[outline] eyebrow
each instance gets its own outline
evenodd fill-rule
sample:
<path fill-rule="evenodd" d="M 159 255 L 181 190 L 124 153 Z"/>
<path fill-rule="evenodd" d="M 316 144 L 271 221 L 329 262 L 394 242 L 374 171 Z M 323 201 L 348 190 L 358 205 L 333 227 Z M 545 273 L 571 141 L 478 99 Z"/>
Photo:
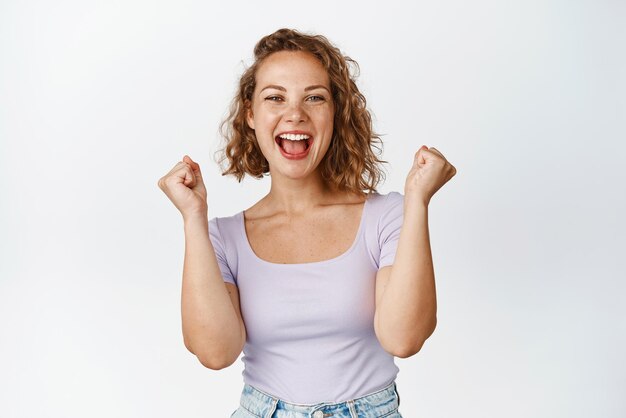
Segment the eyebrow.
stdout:
<path fill-rule="evenodd" d="M 307 87 L 303 90 L 306 92 L 320 88 L 327 90 L 330 94 L 330 92 L 327 87 L 326 87 L 322 85 L 312 85 Z M 259 92 L 265 91 L 263 90 L 267 89 L 275 89 L 286 92 L 285 88 L 279 85 L 269 85 L 265 87 Z"/>

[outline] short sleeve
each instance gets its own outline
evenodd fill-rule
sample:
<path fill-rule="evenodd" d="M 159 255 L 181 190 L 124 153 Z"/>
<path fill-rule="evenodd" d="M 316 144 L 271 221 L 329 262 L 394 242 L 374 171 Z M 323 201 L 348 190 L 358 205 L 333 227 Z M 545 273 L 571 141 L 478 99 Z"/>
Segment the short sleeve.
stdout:
<path fill-rule="evenodd" d="M 403 210 L 404 196 L 397 192 L 390 192 L 387 196 L 384 203 L 384 208 L 380 217 L 378 227 L 378 241 L 381 248 L 378 269 L 393 264 L 396 252 L 403 220 Z"/>
<path fill-rule="evenodd" d="M 225 243 L 221 234 L 217 218 L 213 218 L 209 220 L 209 234 L 215 253 L 217 260 L 224 282 L 231 283 L 237 285 L 236 281 L 228 264 L 227 260 Z"/>

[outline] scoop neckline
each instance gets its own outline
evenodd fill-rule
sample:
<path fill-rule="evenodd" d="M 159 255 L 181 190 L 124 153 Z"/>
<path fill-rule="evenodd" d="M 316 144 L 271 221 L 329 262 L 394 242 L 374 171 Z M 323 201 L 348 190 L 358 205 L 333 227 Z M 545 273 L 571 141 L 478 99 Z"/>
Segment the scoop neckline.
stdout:
<path fill-rule="evenodd" d="M 303 263 L 274 263 L 261 258 L 255 253 L 250 244 L 245 227 L 245 222 L 244 209 L 238 213 L 239 221 L 239 228 L 246 249 L 254 259 L 261 263 L 273 266 L 312 266 L 333 263 L 347 257 L 354 249 L 360 240 L 362 234 L 363 226 L 366 215 L 366 211 L 368 207 L 369 201 L 375 193 L 367 195 L 365 201 L 364 201 L 358 228 L 354 239 L 350 247 L 341 254 L 333 258 L 318 261 Z"/>

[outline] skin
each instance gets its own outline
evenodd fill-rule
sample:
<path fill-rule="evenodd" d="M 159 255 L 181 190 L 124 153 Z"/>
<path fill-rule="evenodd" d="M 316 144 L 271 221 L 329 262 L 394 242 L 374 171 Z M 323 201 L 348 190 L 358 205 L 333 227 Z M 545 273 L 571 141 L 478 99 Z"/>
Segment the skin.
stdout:
<path fill-rule="evenodd" d="M 253 228 L 253 219 L 283 219 L 291 239 L 285 248 L 295 248 L 299 238 L 315 236 L 316 228 L 300 230 L 295 228 L 309 225 L 330 208 L 336 211 L 326 218 L 333 219 L 342 214 L 348 219 L 353 218 L 354 204 L 362 204 L 364 196 L 335 191 L 323 182 L 318 167 L 328 148 L 332 137 L 334 108 L 328 74 L 314 56 L 303 52 L 282 51 L 273 54 L 266 59 L 257 72 L 256 86 L 247 116 L 247 123 L 255 132 L 261 151 L 270 164 L 271 191 L 254 206 L 245 211 L 246 228 Z M 376 277 L 376 307 L 374 329 L 383 348 L 394 356 L 406 358 L 418 352 L 436 327 L 436 302 L 435 281 L 428 229 L 428 205 L 433 195 L 456 174 L 456 170 L 437 149 L 423 145 L 415 154 L 413 164 L 407 176 L 404 191 L 404 217 L 394 264 L 380 269 Z M 228 295 L 217 292 L 219 273 L 214 257 L 197 266 L 191 262 L 205 254 L 203 250 L 189 259 L 189 289 L 212 287 L 205 291 L 189 290 L 189 322 L 205 336 L 208 328 L 219 322 L 212 320 L 199 321 L 191 312 L 211 306 L 220 306 L 219 310 L 204 314 L 207 319 L 223 314 L 222 323 L 239 324 L 240 328 L 234 333 L 220 353 L 201 348 L 200 342 L 187 346 L 207 367 L 219 369 L 227 366 L 236 360 L 245 342 L 245 326 L 241 318 L 238 290 L 233 284 L 225 283 Z M 212 248 L 204 232 L 197 240 L 202 244 L 191 243 L 195 236 L 206 230 L 207 216 L 206 191 L 199 165 L 186 155 L 158 184 L 183 214 L 190 248 Z M 283 157 L 274 139 L 278 133 L 296 129 L 311 132 L 314 138 L 309 154 L 303 160 L 290 160 Z M 332 246 L 340 255 L 352 241 L 330 242 L 326 237 L 318 242 L 311 241 L 302 249 L 297 249 L 294 254 L 305 254 L 307 248 L 311 257 Z M 355 236 L 347 222 L 340 222 L 333 226 L 337 235 Z M 207 268 L 211 271 L 211 283 L 203 282 Z M 230 308 L 223 305 L 229 296 L 232 303 Z M 225 328 L 215 331 L 216 335 L 227 333 Z M 213 342 L 202 346 L 215 347 L 217 343 Z"/>
<path fill-rule="evenodd" d="M 325 200 L 332 200 L 332 194 L 322 179 L 318 168 L 330 144 L 333 132 L 334 105 L 330 91 L 330 80 L 324 68 L 314 56 L 304 52 L 282 51 L 268 56 L 258 70 L 256 76 L 256 86 L 247 116 L 248 125 L 254 130 L 261 151 L 269 163 L 271 180 L 271 190 L 262 203 L 268 211 L 285 209 L 288 213 L 302 213 Z M 303 130 L 311 133 L 314 139 L 307 157 L 301 160 L 290 160 L 283 157 L 275 138 L 279 133 L 292 130 Z"/>
<path fill-rule="evenodd" d="M 257 71 L 255 87 L 247 116 L 248 125 L 254 130 L 260 149 L 269 163 L 271 183 L 270 193 L 244 212 L 247 233 L 250 244 L 257 256 L 267 261 L 279 263 L 298 263 L 319 261 L 332 258 L 346 251 L 354 239 L 365 196 L 361 194 L 342 193 L 332 189 L 323 181 L 319 168 L 332 139 L 335 107 L 332 99 L 330 81 L 326 70 L 314 56 L 305 52 L 282 51 L 268 56 Z M 291 160 L 284 157 L 275 139 L 280 133 L 295 130 L 310 133 L 313 139 L 306 157 L 300 160 Z"/>
<path fill-rule="evenodd" d="M 428 228 L 428 205 L 433 195 L 456 174 L 456 170 L 437 149 L 423 145 L 415 154 L 414 161 L 406 180 L 404 192 L 404 216 L 396 254 L 393 265 L 379 269 L 376 280 L 376 309 L 374 321 L 375 332 L 384 349 L 398 357 L 406 358 L 418 352 L 436 327 L 436 299 L 435 280 Z"/>

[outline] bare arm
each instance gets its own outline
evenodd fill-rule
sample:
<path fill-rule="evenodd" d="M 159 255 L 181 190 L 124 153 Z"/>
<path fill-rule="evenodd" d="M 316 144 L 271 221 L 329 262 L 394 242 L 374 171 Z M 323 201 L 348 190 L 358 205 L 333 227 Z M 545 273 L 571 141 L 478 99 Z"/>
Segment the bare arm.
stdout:
<path fill-rule="evenodd" d="M 181 310 L 183 334 L 185 345 L 207 368 L 218 369 L 226 367 L 234 362 L 241 352 L 246 338 L 245 328 L 241 316 L 237 287 L 229 283 L 224 283 L 209 233 L 207 194 L 199 164 L 194 161 L 186 154 L 166 175 L 159 179 L 158 185 L 181 213 L 184 221 L 185 247 L 181 302 Z"/>
<path fill-rule="evenodd" d="M 383 268 L 377 273 L 375 325 L 376 334 L 384 349 L 395 356 L 405 358 L 418 352 L 427 338 L 433 333 L 436 325 L 436 313 L 437 309 L 434 272 L 428 230 L 427 207 L 419 202 L 405 201 L 404 219 L 393 266 Z"/>
<path fill-rule="evenodd" d="M 397 357 L 408 357 L 418 352 L 427 338 L 433 333 L 437 323 L 436 314 L 437 308 L 435 280 L 428 225 L 428 204 L 434 193 L 456 174 L 456 169 L 439 151 L 432 147 L 422 146 L 415 155 L 414 162 L 406 181 L 404 202 L 403 219 L 395 259 L 393 265 L 379 270 L 376 280 L 376 309 L 374 321 L 375 332 L 384 349 Z"/>
<path fill-rule="evenodd" d="M 245 328 L 240 312 L 238 292 L 236 286 L 224 283 L 213 247 L 209 237 L 207 216 L 198 215 L 184 219 L 185 247 L 181 302 L 182 327 L 185 345 L 199 360 L 206 367 L 217 370 L 231 365 L 239 357 L 246 339 Z"/>

